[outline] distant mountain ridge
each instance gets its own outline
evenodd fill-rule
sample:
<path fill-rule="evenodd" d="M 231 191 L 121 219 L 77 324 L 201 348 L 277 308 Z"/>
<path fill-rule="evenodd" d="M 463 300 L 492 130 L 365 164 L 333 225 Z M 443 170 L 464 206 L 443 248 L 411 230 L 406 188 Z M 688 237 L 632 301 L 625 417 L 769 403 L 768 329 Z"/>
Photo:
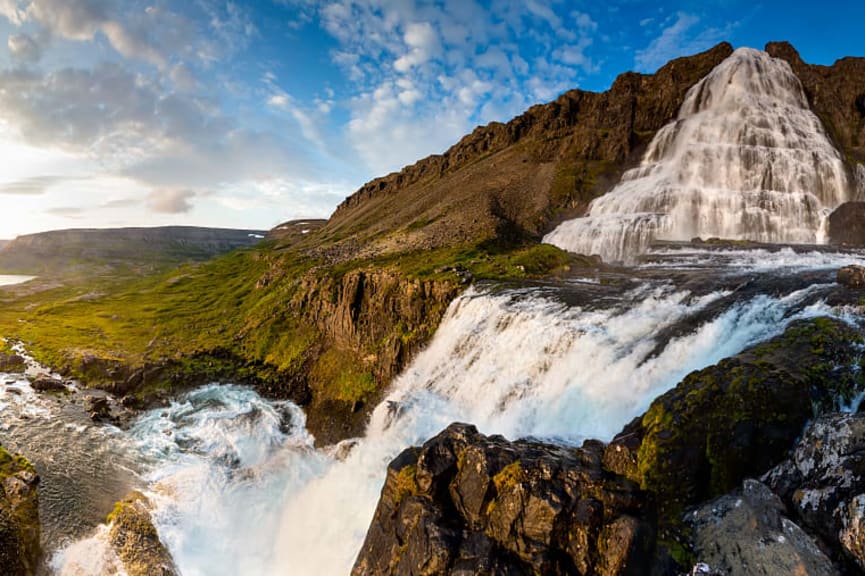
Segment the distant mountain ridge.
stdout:
<path fill-rule="evenodd" d="M 135 268 L 149 268 L 167 266 L 189 261 L 200 261 L 239 248 L 255 245 L 265 237 L 266 231 L 174 226 L 169 227 L 101 229 L 71 229 L 23 235 L 0 246 L 0 272 L 52 273 L 84 271 L 95 266 L 108 270 L 119 266 Z"/>

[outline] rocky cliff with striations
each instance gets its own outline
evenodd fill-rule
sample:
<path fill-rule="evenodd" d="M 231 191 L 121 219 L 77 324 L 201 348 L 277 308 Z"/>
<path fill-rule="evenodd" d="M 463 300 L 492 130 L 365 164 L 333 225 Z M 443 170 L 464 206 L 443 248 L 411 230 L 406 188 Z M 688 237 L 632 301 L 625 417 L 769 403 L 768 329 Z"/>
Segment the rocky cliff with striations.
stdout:
<path fill-rule="evenodd" d="M 398 172 L 369 182 L 340 205 L 322 232 L 327 243 L 322 253 L 337 259 L 364 254 L 379 254 L 414 248 L 429 248 L 494 239 L 540 237 L 564 211 L 578 215 L 593 197 L 605 193 L 625 167 L 637 161 L 646 144 L 662 126 L 674 119 L 688 89 L 732 52 L 732 47 L 725 42 L 704 53 L 672 61 L 652 75 L 629 73 L 620 75 L 608 91 L 600 94 L 573 89 L 549 104 L 535 106 L 506 124 L 494 123 L 477 129 L 443 154 L 432 156 Z"/>

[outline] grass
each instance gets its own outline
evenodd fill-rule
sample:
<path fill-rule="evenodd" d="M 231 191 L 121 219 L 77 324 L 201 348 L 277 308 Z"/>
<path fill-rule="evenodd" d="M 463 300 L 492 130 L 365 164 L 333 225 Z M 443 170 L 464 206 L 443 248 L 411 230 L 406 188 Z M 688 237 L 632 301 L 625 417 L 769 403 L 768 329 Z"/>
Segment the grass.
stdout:
<path fill-rule="evenodd" d="M 196 379 L 245 381 L 277 387 L 289 382 L 307 382 L 314 395 L 352 406 L 369 402 L 387 381 L 376 359 L 397 344 L 409 354 L 431 337 L 449 301 L 428 312 L 420 323 L 402 318 L 399 306 L 386 307 L 385 316 L 367 319 L 381 328 L 347 339 L 331 335 L 330 318 L 311 317 L 312 311 L 344 306 L 341 280 L 348 274 L 363 271 L 382 272 L 395 278 L 386 291 L 368 297 L 399 300 L 406 281 L 429 281 L 452 287 L 464 282 L 467 271 L 476 279 L 505 280 L 537 277 L 552 274 L 583 262 L 554 247 L 545 245 L 496 246 L 490 244 L 421 251 L 329 266 L 291 250 L 274 250 L 272 245 L 262 244 L 253 248 L 238 250 L 203 263 L 193 263 L 144 277 L 136 274 L 69 279 L 45 290 L 0 291 L 0 336 L 24 343 L 37 360 L 93 386 L 113 386 L 114 379 L 126 380 L 132 372 L 151 366 L 171 366 L 171 376 L 142 378 L 133 392 L 146 397 Z M 459 291 L 443 290 L 454 295 Z"/>

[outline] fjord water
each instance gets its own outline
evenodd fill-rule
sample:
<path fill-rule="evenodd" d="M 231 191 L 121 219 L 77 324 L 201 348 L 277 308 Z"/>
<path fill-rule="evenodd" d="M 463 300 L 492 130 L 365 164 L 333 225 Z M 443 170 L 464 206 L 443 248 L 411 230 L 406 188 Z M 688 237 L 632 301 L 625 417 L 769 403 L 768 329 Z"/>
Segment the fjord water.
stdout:
<path fill-rule="evenodd" d="M 285 574 L 347 574 L 369 526 L 389 461 L 410 445 L 420 444 L 454 421 L 474 422 L 482 432 L 514 438 L 529 436 L 575 445 L 588 436 L 607 440 L 688 372 L 713 363 L 777 333 L 793 319 L 823 314 L 845 316 L 850 312 L 825 305 L 837 267 L 852 260 L 865 264 L 865 256 L 787 250 L 759 251 L 750 264 L 745 252 L 661 251 L 643 266 L 616 277 L 574 279 L 554 286 L 472 289 L 454 302 L 429 346 L 393 384 L 385 400 L 375 409 L 364 437 L 319 451 L 304 428 L 304 413 L 290 402 L 271 402 L 242 387 L 213 385 L 191 392 L 168 407 L 143 414 L 124 436 L 123 453 L 135 456 L 141 484 L 155 504 L 155 523 L 184 575 Z M 84 575 L 119 573 L 102 528 L 90 537 L 68 545 L 53 556 L 52 566 L 59 574 Z"/>
<path fill-rule="evenodd" d="M 566 221 L 546 237 L 545 241 L 575 253 L 598 254 L 606 261 L 626 261 L 643 252 L 653 239 L 688 240 L 695 237 L 716 237 L 778 243 L 823 243 L 827 218 L 832 209 L 851 198 L 852 190 L 841 155 L 832 145 L 816 115 L 810 111 L 803 89 L 788 63 L 759 50 L 740 48 L 688 91 L 677 119 L 660 130 L 651 142 L 639 166 L 625 173 L 620 183 L 613 190 L 591 202 L 587 217 Z"/>

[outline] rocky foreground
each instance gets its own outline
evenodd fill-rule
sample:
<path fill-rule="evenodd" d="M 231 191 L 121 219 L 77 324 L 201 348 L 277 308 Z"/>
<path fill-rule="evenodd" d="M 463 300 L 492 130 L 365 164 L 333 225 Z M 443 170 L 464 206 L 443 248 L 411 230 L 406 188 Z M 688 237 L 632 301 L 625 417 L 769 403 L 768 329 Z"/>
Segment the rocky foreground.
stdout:
<path fill-rule="evenodd" d="M 677 387 L 657 399 L 643 416 L 634 420 L 608 445 L 589 439 L 579 449 L 482 435 L 470 425 L 455 424 L 419 448 L 409 448 L 391 463 L 375 516 L 353 571 L 354 575 L 391 574 L 680 574 L 694 569 L 706 574 L 853 574 L 865 561 L 865 415 L 836 413 L 840 403 L 852 400 L 860 384 L 862 333 L 843 322 L 826 318 L 794 322 L 783 335 L 686 377 Z"/>

